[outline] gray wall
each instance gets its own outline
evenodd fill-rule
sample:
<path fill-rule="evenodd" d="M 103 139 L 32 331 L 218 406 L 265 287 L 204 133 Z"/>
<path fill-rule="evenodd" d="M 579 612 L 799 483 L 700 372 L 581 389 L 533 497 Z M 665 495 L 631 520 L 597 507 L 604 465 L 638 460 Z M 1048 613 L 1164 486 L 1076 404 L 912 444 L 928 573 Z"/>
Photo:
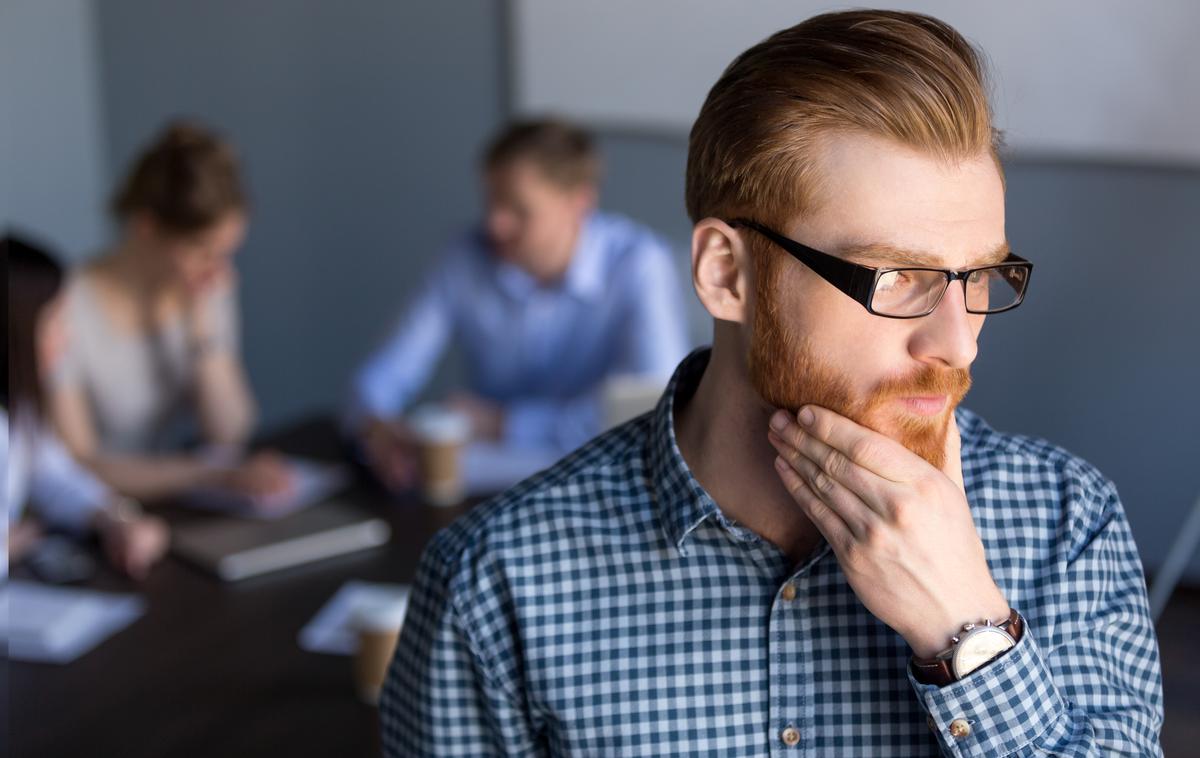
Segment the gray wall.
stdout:
<path fill-rule="evenodd" d="M 254 205 L 249 236 L 240 257 L 245 358 L 267 425 L 330 408 L 342 398 L 349 370 L 382 334 L 415 277 L 449 236 L 476 216 L 475 150 L 500 121 L 499 5 L 483 0 L 450 3 L 332 2 L 321 0 L 276 0 L 161 3 L 150 0 L 106 0 L 97 7 L 112 182 L 116 180 L 137 150 L 170 116 L 194 116 L 224 131 L 244 157 Z"/>
<path fill-rule="evenodd" d="M 103 208 L 104 177 L 101 108 L 93 4 L 88 0 L 0 0 L 0 228 L 13 223 L 69 256 L 97 247 L 107 234 Z"/>
<path fill-rule="evenodd" d="M 440 242 L 479 210 L 473 160 L 478 146 L 505 114 L 503 5 L 486 1 L 447 3 L 221 2 L 162 4 L 146 0 L 106 0 L 97 9 L 109 183 L 137 148 L 171 114 L 196 114 L 225 130 L 246 157 L 255 203 L 253 225 L 242 260 L 246 358 L 269 424 L 332 407 L 339 401 L 350 369 L 377 337 Z M 1053 162 L 1017 156 L 1009 162 L 1009 234 L 1015 249 L 1037 262 L 1037 272 L 1027 305 L 987 323 L 969 404 L 1001 429 L 1045 436 L 1095 463 L 1118 483 L 1148 568 L 1157 566 L 1185 511 L 1200 489 L 1195 431 L 1200 425 L 1200 346 L 1191 296 L 1200 275 L 1200 230 L 1191 222 L 1200 206 L 1200 170 Z M 683 139 L 608 132 L 600 136 L 609 161 L 604 203 L 662 229 L 679 246 L 680 271 L 686 271 L 687 222 L 682 209 Z M 692 298 L 694 335 L 705 341 L 710 325 Z M 1200 559 L 1189 576 L 1200 582 Z"/>

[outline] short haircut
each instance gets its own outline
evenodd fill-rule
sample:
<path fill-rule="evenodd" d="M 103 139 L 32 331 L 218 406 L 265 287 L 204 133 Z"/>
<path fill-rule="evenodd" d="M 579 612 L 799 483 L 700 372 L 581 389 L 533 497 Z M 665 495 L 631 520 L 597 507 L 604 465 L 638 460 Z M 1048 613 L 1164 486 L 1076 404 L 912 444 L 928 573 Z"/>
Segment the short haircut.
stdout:
<path fill-rule="evenodd" d="M 968 159 L 989 151 L 999 165 L 1000 133 L 993 128 L 981 55 L 952 27 L 927 15 L 894 11 L 860 10 L 819 15 L 773 35 L 736 57 L 709 92 L 690 133 L 686 177 L 686 204 L 690 219 L 751 217 L 765 224 L 783 225 L 813 209 L 820 198 L 819 138 L 832 133 L 859 133 L 886 138 L 946 160 Z"/>
<path fill-rule="evenodd" d="M 600 175 L 600 160 L 592 136 L 585 130 L 559 119 L 550 118 L 516 122 L 508 126 L 489 143 L 484 153 L 483 164 L 487 170 L 509 165 L 518 160 L 526 160 L 534 164 L 549 181 L 564 189 L 597 185 Z"/>

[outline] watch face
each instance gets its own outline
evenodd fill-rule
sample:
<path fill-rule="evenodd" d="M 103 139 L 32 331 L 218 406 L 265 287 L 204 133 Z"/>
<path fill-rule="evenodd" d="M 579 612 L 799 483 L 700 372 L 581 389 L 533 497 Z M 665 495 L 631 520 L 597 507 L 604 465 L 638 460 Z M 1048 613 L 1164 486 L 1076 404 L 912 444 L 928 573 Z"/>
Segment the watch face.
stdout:
<path fill-rule="evenodd" d="M 953 666 L 956 677 L 961 678 L 992 660 L 997 656 L 1013 647 L 1015 643 L 1011 636 L 1001 629 L 994 627 L 977 627 L 961 640 L 955 651 L 953 658 Z"/>

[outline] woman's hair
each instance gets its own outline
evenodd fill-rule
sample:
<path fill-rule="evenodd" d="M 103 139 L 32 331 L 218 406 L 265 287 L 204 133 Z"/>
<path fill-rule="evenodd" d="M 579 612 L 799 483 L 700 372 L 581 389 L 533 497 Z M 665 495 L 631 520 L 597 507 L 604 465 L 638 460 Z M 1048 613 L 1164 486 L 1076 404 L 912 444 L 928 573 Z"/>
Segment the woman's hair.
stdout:
<path fill-rule="evenodd" d="M 43 309 L 62 288 L 64 270 L 50 253 L 30 242 L 6 232 L 0 243 L 8 275 L 6 292 L 5 327 L 6 332 L 4 402 L 10 413 L 30 411 L 41 418 L 44 405 L 41 374 L 38 367 L 37 324 Z"/>
<path fill-rule="evenodd" d="M 135 213 L 146 212 L 167 231 L 179 234 L 190 234 L 209 228 L 230 211 L 245 210 L 247 201 L 234 152 L 230 145 L 208 130 L 189 122 L 176 121 L 169 124 L 136 159 L 131 169 L 112 198 L 111 208 L 118 220 L 125 220 Z"/>

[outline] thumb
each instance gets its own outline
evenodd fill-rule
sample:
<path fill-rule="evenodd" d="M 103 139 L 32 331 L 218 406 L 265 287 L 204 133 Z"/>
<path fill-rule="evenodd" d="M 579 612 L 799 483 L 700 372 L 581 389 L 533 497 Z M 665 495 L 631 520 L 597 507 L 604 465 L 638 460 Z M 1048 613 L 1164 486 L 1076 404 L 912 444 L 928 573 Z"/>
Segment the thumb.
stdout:
<path fill-rule="evenodd" d="M 942 467 L 943 473 L 949 478 L 965 493 L 965 487 L 961 459 L 961 438 L 955 416 L 952 412 L 948 421 L 944 447 L 944 461 Z"/>

